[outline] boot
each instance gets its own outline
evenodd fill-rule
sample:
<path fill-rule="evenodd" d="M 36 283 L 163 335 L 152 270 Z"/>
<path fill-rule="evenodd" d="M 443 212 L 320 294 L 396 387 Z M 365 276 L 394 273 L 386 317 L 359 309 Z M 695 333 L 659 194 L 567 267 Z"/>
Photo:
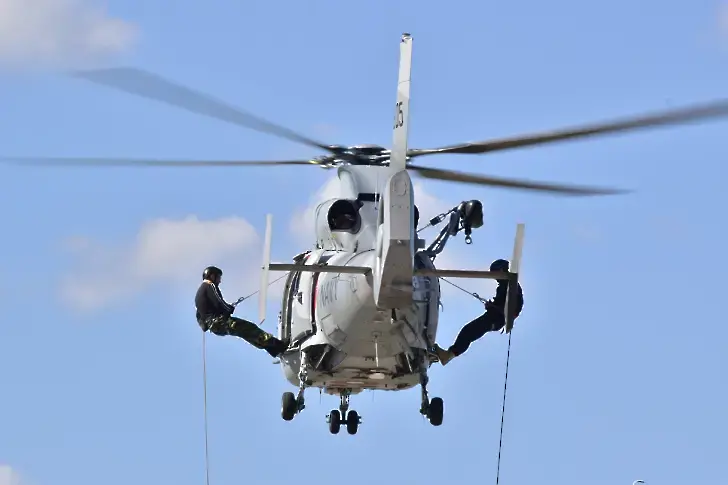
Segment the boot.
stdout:
<path fill-rule="evenodd" d="M 290 337 L 283 340 L 280 340 L 276 338 L 271 338 L 267 343 L 265 349 L 271 357 L 275 358 L 281 355 L 288 347 L 290 343 Z"/>
<path fill-rule="evenodd" d="M 456 356 L 449 350 L 442 349 L 439 345 L 435 344 L 435 352 L 441 364 L 444 366 Z"/>

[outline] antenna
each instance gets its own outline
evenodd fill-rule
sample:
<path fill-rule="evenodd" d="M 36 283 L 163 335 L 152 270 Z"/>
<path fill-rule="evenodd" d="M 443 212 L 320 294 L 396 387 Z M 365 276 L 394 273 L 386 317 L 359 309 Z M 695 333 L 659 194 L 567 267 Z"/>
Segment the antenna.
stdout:
<path fill-rule="evenodd" d="M 267 294 L 269 275 L 272 232 L 272 214 L 266 214 L 266 225 L 263 254 L 262 268 L 259 295 L 259 324 L 262 325 L 266 317 Z"/>

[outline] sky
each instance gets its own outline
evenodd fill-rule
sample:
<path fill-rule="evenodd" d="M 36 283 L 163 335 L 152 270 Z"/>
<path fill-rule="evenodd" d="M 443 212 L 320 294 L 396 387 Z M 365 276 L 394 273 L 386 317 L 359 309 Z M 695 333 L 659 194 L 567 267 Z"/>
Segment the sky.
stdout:
<path fill-rule="evenodd" d="M 0 0 L 0 155 L 277 159 L 318 155 L 314 150 L 65 76 L 75 67 L 132 66 L 150 70 L 328 143 L 390 145 L 400 34 L 409 31 L 414 39 L 409 147 L 423 148 L 542 130 L 726 97 L 728 74 L 728 4 L 715 1 L 510 2 L 430 1 L 308 2 Z M 426 160 L 434 166 L 505 176 L 622 187 L 636 190 L 627 196 L 579 199 L 416 180 L 416 201 L 425 219 L 470 198 L 483 201 L 486 221 L 469 247 L 458 237 L 439 267 L 484 269 L 494 259 L 510 256 L 517 222 L 527 224 L 522 277 L 526 304 L 513 332 L 500 478 L 501 484 L 629 484 L 640 478 L 650 485 L 715 484 L 728 482 L 725 372 L 728 367 L 722 288 L 728 264 L 721 242 L 727 229 L 726 120 L 478 156 L 441 156 Z M 214 263 L 225 269 L 222 290 L 228 300 L 256 291 L 265 213 L 273 214 L 273 259 L 284 262 L 311 246 L 310 210 L 330 191 L 333 173 L 310 167 L 223 169 L 69 169 L 0 166 L 0 203 L 4 228 L 0 244 L 2 319 L 0 323 L 0 485 L 203 484 L 205 479 L 201 333 L 194 319 L 193 296 L 203 267 Z M 419 415 L 419 391 L 360 394 L 350 404 L 364 417 L 358 435 L 330 435 L 324 417 L 339 401 L 309 389 L 306 409 L 290 423 L 280 419 L 280 394 L 293 389 L 268 355 L 232 337 L 207 339 L 210 483 L 351 483 L 495 483 L 507 337 L 490 333 L 446 367 L 432 366 L 430 392 L 446 401 L 444 424 L 435 429 Z M 462 325 L 483 311 L 479 301 L 445 284 L 438 340 L 448 346 Z M 265 329 L 274 330 L 281 288 L 273 285 Z M 484 295 L 494 290 L 491 283 L 458 280 L 458 284 Z M 256 299 L 240 304 L 239 316 L 256 317 Z"/>

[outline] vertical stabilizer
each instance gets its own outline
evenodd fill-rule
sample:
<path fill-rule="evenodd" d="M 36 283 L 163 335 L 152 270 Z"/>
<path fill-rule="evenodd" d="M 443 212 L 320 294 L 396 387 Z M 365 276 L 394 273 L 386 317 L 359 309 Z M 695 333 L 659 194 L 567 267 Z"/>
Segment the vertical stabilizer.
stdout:
<path fill-rule="evenodd" d="M 261 277 L 259 293 L 259 324 L 262 325 L 266 317 L 267 297 L 267 292 L 269 280 L 270 257 L 272 237 L 272 214 L 266 214 L 266 227 L 263 251 L 263 258 L 261 270 Z"/>
<path fill-rule="evenodd" d="M 395 108 L 393 142 L 390 157 L 390 166 L 393 172 L 397 172 L 406 169 L 408 142 L 409 112 L 412 57 L 412 38 L 410 34 L 406 33 L 401 36 L 398 82 Z"/>
<path fill-rule="evenodd" d="M 513 327 L 515 315 L 515 311 L 518 301 L 514 296 L 517 290 L 521 268 L 521 262 L 525 233 L 525 224 L 519 223 L 517 226 L 516 236 L 514 242 L 514 248 L 509 270 L 509 282 L 505 305 L 506 315 L 506 324 L 503 330 L 509 334 Z"/>
<path fill-rule="evenodd" d="M 390 154 L 390 162 L 389 177 L 380 195 L 380 208 L 376 250 L 377 264 L 375 269 L 373 291 L 376 304 L 380 308 L 404 308 L 412 305 L 412 282 L 416 235 L 414 225 L 414 197 L 411 179 L 406 169 L 408 142 L 409 109 L 412 54 L 412 36 L 406 33 L 401 36 L 399 70 L 394 122 L 393 145 Z"/>

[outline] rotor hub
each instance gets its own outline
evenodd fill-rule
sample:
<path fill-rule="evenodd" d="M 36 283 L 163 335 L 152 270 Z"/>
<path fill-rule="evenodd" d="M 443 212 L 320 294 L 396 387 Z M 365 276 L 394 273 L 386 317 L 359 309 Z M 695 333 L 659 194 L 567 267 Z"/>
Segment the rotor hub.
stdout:
<path fill-rule="evenodd" d="M 370 144 L 362 144 L 348 147 L 340 146 L 332 146 L 330 147 L 335 153 L 317 158 L 315 163 L 324 168 L 332 168 L 344 164 L 371 166 L 382 166 L 389 162 L 390 156 L 390 150 L 378 145 Z"/>

